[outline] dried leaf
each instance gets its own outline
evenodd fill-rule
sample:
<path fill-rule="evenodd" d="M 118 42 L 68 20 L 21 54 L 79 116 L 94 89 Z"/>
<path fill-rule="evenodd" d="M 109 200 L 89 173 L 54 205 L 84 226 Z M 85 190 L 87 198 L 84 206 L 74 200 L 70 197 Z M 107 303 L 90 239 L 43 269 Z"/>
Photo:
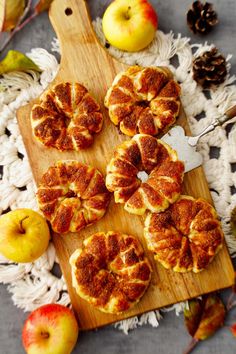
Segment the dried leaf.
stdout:
<path fill-rule="evenodd" d="M 184 310 L 184 314 L 185 324 L 189 333 L 193 338 L 195 333 L 196 332 L 201 319 L 202 312 L 202 308 L 200 300 L 194 299 L 192 300 L 190 300 L 188 304 L 188 308 L 185 308 Z"/>
<path fill-rule="evenodd" d="M 206 300 L 204 307 L 203 312 L 199 326 L 194 336 L 196 339 L 203 340 L 214 334 L 218 328 L 219 329 L 224 324 L 225 314 L 226 313 L 224 305 L 220 298 L 216 295 L 209 295 Z"/>
<path fill-rule="evenodd" d="M 5 58 L 0 62 L 0 74 L 1 74 L 13 71 L 26 71 L 30 70 L 41 71 L 37 65 L 29 58 L 25 55 L 18 51 L 12 50 L 10 50 L 7 54 Z"/>
<path fill-rule="evenodd" d="M 215 294 L 211 294 L 203 298 L 203 300 L 192 300 L 189 305 L 189 309 L 185 309 L 184 313 L 185 319 L 185 323 L 188 330 L 192 337 L 197 340 L 204 340 L 215 333 L 217 329 L 223 325 L 225 317 L 225 309 L 224 305 L 219 297 Z"/>
<path fill-rule="evenodd" d="M 230 221 L 232 233 L 236 238 L 236 208 L 235 206 L 231 213 L 231 219 Z"/>
<path fill-rule="evenodd" d="M 14 29 L 22 15 L 23 15 L 26 4 L 26 0 L 4 0 L 0 7 L 1 14 L 0 16 L 3 20 L 1 28 L 1 31 L 10 31 Z M 2 16 L 2 12 L 4 13 L 3 18 Z"/>
<path fill-rule="evenodd" d="M 36 13 L 40 13 L 48 10 L 53 0 L 38 0 L 40 1 L 36 4 L 35 9 Z"/>
<path fill-rule="evenodd" d="M 5 4 L 6 0 L 2 0 L 1 2 L 0 0 L 0 32 L 2 32 L 3 24 L 4 24 L 5 12 Z"/>
<path fill-rule="evenodd" d="M 236 293 L 236 271 L 235 274 L 235 280 L 234 284 L 232 288 L 233 292 Z"/>
<path fill-rule="evenodd" d="M 236 323 L 234 324 L 230 327 L 232 333 L 236 338 Z"/>

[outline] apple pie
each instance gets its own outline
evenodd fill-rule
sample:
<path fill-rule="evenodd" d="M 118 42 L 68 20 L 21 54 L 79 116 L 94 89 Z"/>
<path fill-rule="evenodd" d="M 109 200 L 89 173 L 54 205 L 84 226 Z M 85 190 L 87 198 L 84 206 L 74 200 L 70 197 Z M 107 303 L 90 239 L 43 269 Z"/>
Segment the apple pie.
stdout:
<path fill-rule="evenodd" d="M 170 206 L 170 208 L 162 213 L 149 213 L 146 218 L 145 223 L 144 234 L 148 247 L 154 254 L 154 258 L 163 265 L 166 269 L 172 269 L 176 272 L 183 272 L 192 271 L 196 273 L 201 271 L 207 267 L 217 253 L 222 248 L 223 240 L 223 234 L 220 222 L 217 217 L 216 211 L 208 202 L 201 198 L 195 199 L 189 196 L 181 196 L 177 202 Z"/>
<path fill-rule="evenodd" d="M 107 233 L 100 232 L 95 234 L 84 240 L 83 244 L 83 248 L 78 249 L 70 256 L 70 262 L 72 269 L 72 282 L 79 296 L 101 311 L 104 312 L 117 314 L 127 310 L 138 302 L 145 292 L 150 282 L 151 276 L 151 267 L 148 260 L 145 256 L 140 242 L 132 236 L 111 231 Z"/>
<path fill-rule="evenodd" d="M 127 71 L 119 73 L 115 78 L 112 85 L 107 92 L 104 103 L 108 109 L 110 118 L 114 124 L 119 126 L 120 131 L 126 135 L 133 136 L 138 133 L 147 134 L 154 136 L 167 131 L 169 127 L 174 124 L 179 113 L 180 105 L 180 85 L 175 81 L 169 69 L 162 67 L 149 67 L 131 66 Z"/>
<path fill-rule="evenodd" d="M 133 214 L 143 215 L 147 209 L 153 212 L 160 212 L 168 208 L 170 204 L 174 203 L 180 195 L 182 182 L 184 173 L 184 164 L 178 160 L 177 153 L 168 145 L 162 141 L 155 138 L 149 135 L 141 134 L 137 134 L 131 140 L 126 141 L 116 148 L 114 155 L 107 167 L 106 185 L 108 190 L 114 193 L 114 198 L 116 203 L 124 203 L 124 209 Z M 149 175 L 146 182 L 141 182 L 139 172 L 142 171 Z"/>
<path fill-rule="evenodd" d="M 93 135 L 102 129 L 103 119 L 99 104 L 95 100 L 84 86 L 78 83 L 63 82 L 52 87 L 43 93 L 39 102 L 33 106 L 31 113 L 31 122 L 33 133 L 37 140 L 48 147 L 54 147 L 61 151 L 68 150 L 79 150 L 87 148 L 93 143 Z"/>
<path fill-rule="evenodd" d="M 104 178 L 100 172 L 96 169 L 73 160 L 60 161 L 50 167 L 42 177 L 37 193 L 37 198 L 40 210 L 42 211 L 47 220 L 49 220 L 54 231 L 59 233 L 76 232 L 89 225 L 96 222 L 104 216 L 110 200 L 110 194 L 106 188 Z"/>

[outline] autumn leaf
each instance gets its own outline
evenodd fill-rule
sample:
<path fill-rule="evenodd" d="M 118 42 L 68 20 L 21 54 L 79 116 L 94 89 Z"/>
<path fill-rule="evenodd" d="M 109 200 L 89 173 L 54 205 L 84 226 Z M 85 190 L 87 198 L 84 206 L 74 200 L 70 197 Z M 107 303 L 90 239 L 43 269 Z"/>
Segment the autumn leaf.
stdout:
<path fill-rule="evenodd" d="M 234 337 L 236 337 L 236 323 L 234 324 L 230 327 L 230 329 Z"/>
<path fill-rule="evenodd" d="M 15 35 L 15 34 L 21 30 L 29 23 L 41 13 L 48 10 L 53 0 L 39 0 L 37 4 L 32 8 L 32 0 L 0 0 L 0 32 L 5 31 L 9 31 L 9 35 L 5 39 L 0 47 L 0 53 L 3 51 Z"/>
<path fill-rule="evenodd" d="M 39 1 L 35 7 L 35 11 L 36 13 L 40 13 L 48 10 L 53 0 L 39 0 Z"/>
<path fill-rule="evenodd" d="M 202 308 L 200 300 L 195 299 L 188 301 L 188 308 L 185 308 L 184 310 L 184 314 L 185 324 L 190 335 L 193 337 L 196 332 L 201 319 L 202 312 Z"/>
<path fill-rule="evenodd" d="M 235 281 L 233 286 L 232 287 L 233 293 L 236 294 L 236 272 L 234 273 L 235 275 Z M 232 297 L 234 296 L 232 295 L 231 295 Z"/>
<path fill-rule="evenodd" d="M 12 50 L 10 50 L 7 54 L 5 58 L 0 62 L 0 74 L 1 74 L 14 71 L 26 71 L 30 70 L 41 71 L 39 67 L 29 58 L 25 55 L 18 51 Z"/>
<path fill-rule="evenodd" d="M 5 1 L 7 0 L 4 0 L 0 2 L 0 32 L 2 31 L 4 22 L 5 14 Z"/>
<path fill-rule="evenodd" d="M 211 294 L 203 298 L 203 300 L 191 300 L 189 303 L 189 309 L 184 310 L 185 323 L 189 333 L 196 340 L 204 340 L 212 335 L 224 324 L 225 314 L 225 309 L 224 305 L 219 297 L 215 294 Z"/>
<path fill-rule="evenodd" d="M 226 313 L 224 305 L 221 300 L 217 295 L 209 295 L 206 300 L 204 307 L 203 312 L 199 326 L 194 336 L 195 339 L 204 340 L 206 339 L 215 333 L 219 328 L 223 326 L 225 317 L 225 313 Z"/>
<path fill-rule="evenodd" d="M 1 2 L 0 9 L 1 27 L 1 31 L 10 31 L 15 28 L 23 14 L 26 6 L 26 1 L 24 0 L 4 0 Z"/>

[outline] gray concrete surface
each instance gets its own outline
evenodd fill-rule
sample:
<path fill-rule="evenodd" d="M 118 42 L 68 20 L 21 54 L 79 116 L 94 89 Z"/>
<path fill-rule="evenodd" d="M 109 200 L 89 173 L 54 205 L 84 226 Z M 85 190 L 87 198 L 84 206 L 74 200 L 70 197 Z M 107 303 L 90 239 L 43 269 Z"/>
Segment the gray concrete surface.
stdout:
<path fill-rule="evenodd" d="M 81 333 L 78 343 L 73 353 L 90 354 L 119 354 L 123 353 L 136 354 L 151 354 L 155 353 L 162 354 L 181 354 L 186 346 L 190 338 L 184 327 L 182 314 L 179 318 L 173 313 L 164 314 L 164 317 L 159 328 L 153 328 L 149 326 L 145 326 L 134 330 L 127 336 L 110 326 L 96 331 Z M 217 47 L 225 54 L 232 53 L 234 58 L 231 59 L 232 67 L 231 74 L 236 73 L 236 47 L 235 38 L 236 24 L 235 20 L 236 12 L 236 4 L 235 0 L 222 0 L 212 1 L 219 15 L 220 22 L 216 29 L 206 37 L 195 36 L 191 34 L 186 24 L 185 15 L 187 9 L 190 5 L 191 1 L 183 0 L 179 1 L 173 0 L 157 1 L 159 0 L 150 0 L 158 11 L 159 17 L 159 28 L 168 33 L 171 29 L 175 34 L 180 33 L 191 37 L 192 42 L 214 42 Z M 21 343 L 21 332 L 24 321 L 27 315 L 23 311 L 16 308 L 13 304 L 10 296 L 5 286 L 0 285 L 0 354 L 19 354 L 24 353 Z M 49 21 L 46 12 L 36 19 L 27 27 L 18 34 L 7 48 L 5 52 L 9 49 L 16 49 L 26 52 L 35 47 L 42 47 L 48 50 L 51 48 L 51 41 L 55 35 Z M 199 354 L 236 354 L 236 341 L 227 328 L 223 328 L 213 337 L 201 344 L 195 349 L 194 353 Z M 105 0 L 88 0 L 90 10 L 92 17 L 101 16 L 109 1 Z M 236 321 L 236 310 L 234 310 L 226 320 L 226 325 Z M 227 292 L 222 295 L 226 298 Z"/>

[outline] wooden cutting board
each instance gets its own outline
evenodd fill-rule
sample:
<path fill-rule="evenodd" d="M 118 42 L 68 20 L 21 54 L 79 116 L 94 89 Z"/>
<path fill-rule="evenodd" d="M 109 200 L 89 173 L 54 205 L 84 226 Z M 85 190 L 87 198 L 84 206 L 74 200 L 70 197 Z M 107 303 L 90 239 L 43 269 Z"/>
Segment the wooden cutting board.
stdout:
<path fill-rule="evenodd" d="M 78 234 L 69 234 L 62 236 L 54 234 L 53 238 L 62 271 L 66 280 L 73 307 L 77 315 L 81 329 L 90 329 L 98 327 L 123 319 L 207 293 L 219 289 L 231 286 L 234 281 L 234 272 L 226 244 L 209 267 L 204 271 L 198 274 L 189 273 L 185 274 L 178 274 L 164 268 L 153 261 L 153 256 L 147 251 L 143 235 L 143 223 L 142 218 L 125 212 L 122 205 L 116 205 L 112 199 L 107 213 L 98 223 L 83 230 Z M 106 110 L 103 105 L 103 99 L 116 74 L 127 67 L 110 56 L 99 44 L 93 31 L 84 0 L 54 0 L 50 12 L 50 19 L 59 39 L 62 55 L 60 69 L 54 82 L 67 81 L 78 81 L 88 88 L 101 105 L 105 120 L 102 132 L 96 135 L 94 145 L 87 150 L 79 152 L 60 152 L 55 149 L 45 148 L 32 137 L 30 121 L 30 112 L 33 102 L 19 109 L 17 115 L 20 128 L 36 183 L 40 181 L 42 175 L 48 167 L 58 160 L 67 159 L 75 159 L 84 163 L 90 164 L 99 169 L 105 174 L 106 166 L 110 159 L 116 146 L 129 137 L 118 134 L 117 128 L 111 123 Z M 72 286 L 69 258 L 75 249 L 81 246 L 83 239 L 96 232 L 114 230 L 134 235 L 140 239 L 146 251 L 154 270 L 150 287 L 141 300 L 139 304 L 129 311 L 121 315 L 104 314 L 95 309 L 82 299 L 78 297 Z M 184 192 L 195 197 L 203 197 L 210 202 L 212 201 L 208 187 L 202 168 L 200 167 L 186 174 L 184 180 Z M 184 112 L 182 110 L 177 123 L 184 127 L 187 133 L 190 133 Z"/>

